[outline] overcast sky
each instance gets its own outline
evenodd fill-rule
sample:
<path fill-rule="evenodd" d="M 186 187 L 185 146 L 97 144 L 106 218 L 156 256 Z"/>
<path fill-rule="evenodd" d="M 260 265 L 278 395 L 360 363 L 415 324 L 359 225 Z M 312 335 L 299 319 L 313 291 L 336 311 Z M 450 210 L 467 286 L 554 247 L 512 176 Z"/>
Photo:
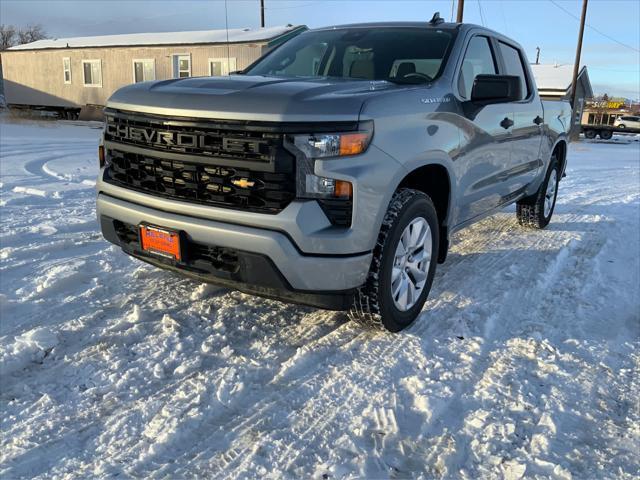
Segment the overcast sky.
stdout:
<path fill-rule="evenodd" d="M 176 1 L 166 0 L 87 0 L 81 1 L 59 0 L 0 0 L 0 22 L 19 26 L 31 23 L 41 23 L 49 35 L 56 38 L 121 33 L 195 30 L 225 28 L 225 0 Z M 531 62 L 535 60 L 536 46 L 541 48 L 541 63 L 573 63 L 578 30 L 578 21 L 582 0 L 466 0 L 465 21 L 487 26 L 517 40 L 524 46 Z M 592 28 L 586 27 L 582 62 L 589 67 L 590 77 L 596 93 L 606 93 L 638 99 L 640 94 L 640 2 L 636 0 L 590 0 L 587 22 Z M 266 0 L 266 25 L 303 24 L 313 27 L 367 21 L 402 20 L 428 20 L 436 10 L 449 21 L 452 14 L 452 0 Z M 259 27 L 259 0 L 227 0 L 228 27 Z"/>

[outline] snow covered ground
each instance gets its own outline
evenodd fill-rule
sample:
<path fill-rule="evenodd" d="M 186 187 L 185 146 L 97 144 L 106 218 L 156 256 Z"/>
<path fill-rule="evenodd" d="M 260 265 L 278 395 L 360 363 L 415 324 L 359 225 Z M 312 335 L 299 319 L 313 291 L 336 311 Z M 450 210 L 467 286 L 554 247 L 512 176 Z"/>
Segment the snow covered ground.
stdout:
<path fill-rule="evenodd" d="M 1 216 L 0 473 L 1 478 L 119 477 L 298 478 L 636 478 L 640 467 L 639 352 L 640 316 L 640 141 L 629 136 L 612 142 L 580 142 L 571 146 L 568 176 L 561 184 L 556 216 L 547 230 L 540 232 L 519 228 L 512 208 L 457 234 L 447 264 L 439 266 L 432 294 L 418 322 L 400 335 L 364 331 L 346 321 L 343 314 L 289 305 L 197 283 L 134 261 L 101 239 L 94 216 L 94 184 L 99 128 L 65 122 L 18 122 L 0 119 Z"/>

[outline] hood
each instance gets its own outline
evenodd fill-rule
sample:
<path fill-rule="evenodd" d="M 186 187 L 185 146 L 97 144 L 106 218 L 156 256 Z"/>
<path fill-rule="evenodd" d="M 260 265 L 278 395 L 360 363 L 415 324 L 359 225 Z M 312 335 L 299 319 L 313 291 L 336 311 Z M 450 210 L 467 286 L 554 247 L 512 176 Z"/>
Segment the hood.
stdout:
<path fill-rule="evenodd" d="M 140 83 L 127 86 L 116 91 L 107 102 L 107 107 L 155 114 L 206 118 L 269 121 L 356 121 L 363 103 L 369 97 L 384 91 L 396 90 L 399 86 L 383 81 L 373 81 L 346 79 L 304 78 L 288 78 L 256 76 L 233 75 L 226 77 L 197 77 Z"/>

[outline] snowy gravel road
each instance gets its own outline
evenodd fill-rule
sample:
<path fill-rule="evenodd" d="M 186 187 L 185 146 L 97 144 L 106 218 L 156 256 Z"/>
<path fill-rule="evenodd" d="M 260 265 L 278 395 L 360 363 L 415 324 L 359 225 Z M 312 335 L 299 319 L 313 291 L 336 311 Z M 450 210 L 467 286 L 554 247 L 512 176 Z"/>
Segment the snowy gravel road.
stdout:
<path fill-rule="evenodd" d="M 293 306 L 196 283 L 133 261 L 101 239 L 94 216 L 95 153 L 100 129 L 60 122 L 18 122 L 0 119 L 0 189 L 1 193 L 0 306 L 0 478 L 85 478 L 89 477 L 222 478 L 637 478 L 640 467 L 639 353 L 640 315 L 640 141 L 626 137 L 610 143 L 581 142 L 571 146 L 568 176 L 561 184 L 556 216 L 546 231 L 520 229 L 511 208 L 457 235 L 447 264 L 439 266 L 431 296 L 418 322 L 401 335 L 367 332 L 346 322 L 343 314 Z"/>

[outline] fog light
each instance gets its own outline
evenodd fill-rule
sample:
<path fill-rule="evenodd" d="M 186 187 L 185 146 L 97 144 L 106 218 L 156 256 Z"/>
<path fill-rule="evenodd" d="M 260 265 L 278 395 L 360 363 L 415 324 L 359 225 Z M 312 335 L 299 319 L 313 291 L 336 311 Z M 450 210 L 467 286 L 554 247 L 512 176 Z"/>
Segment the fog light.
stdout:
<path fill-rule="evenodd" d="M 337 197 L 342 198 L 351 198 L 353 193 L 352 185 L 350 182 L 318 176 L 311 174 L 306 175 L 304 198 L 333 198 Z"/>
<path fill-rule="evenodd" d="M 103 145 L 100 145 L 98 148 L 99 167 L 102 168 L 106 165 L 106 161 L 105 150 Z"/>
<path fill-rule="evenodd" d="M 340 180 L 336 180 L 335 183 L 334 196 L 342 198 L 352 198 L 353 194 L 353 188 L 351 183 L 346 181 Z"/>

